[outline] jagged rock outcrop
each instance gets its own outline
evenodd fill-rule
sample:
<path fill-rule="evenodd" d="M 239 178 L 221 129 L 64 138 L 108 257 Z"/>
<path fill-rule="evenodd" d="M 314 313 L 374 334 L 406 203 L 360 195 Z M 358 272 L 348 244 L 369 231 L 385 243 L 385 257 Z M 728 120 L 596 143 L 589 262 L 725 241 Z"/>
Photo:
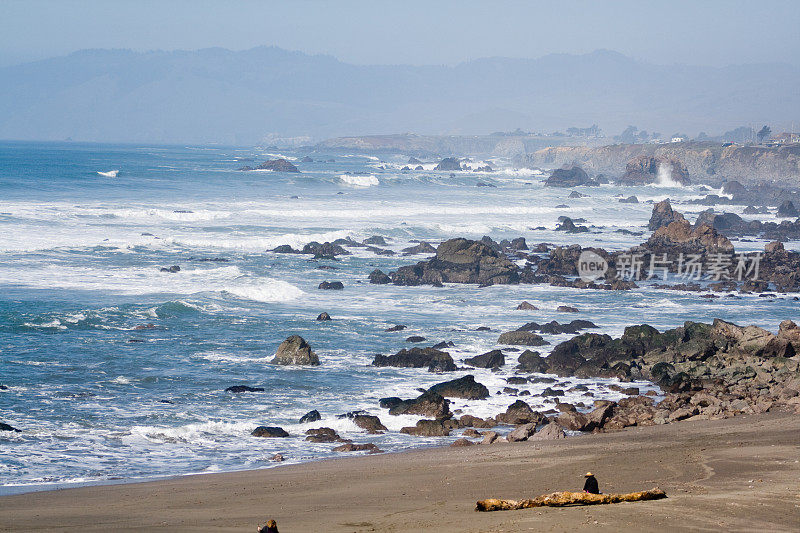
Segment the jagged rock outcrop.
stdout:
<path fill-rule="evenodd" d="M 690 184 L 689 173 L 683 162 L 675 158 L 670 157 L 641 155 L 628 162 L 625 172 L 616 182 L 625 185 L 643 185 L 655 183 L 675 182 L 684 185 Z"/>
<path fill-rule="evenodd" d="M 418 397 L 414 399 L 396 401 L 389 411 L 389 415 L 416 415 L 429 417 L 437 419 L 442 419 L 450 417 L 449 401 L 442 396 L 434 392 L 426 391 Z"/>
<path fill-rule="evenodd" d="M 664 227 L 677 220 L 685 220 L 683 215 L 672 208 L 669 199 L 667 199 L 655 204 L 648 224 L 648 228 L 650 231 L 654 231 L 662 227 Z"/>
<path fill-rule="evenodd" d="M 400 267 L 397 271 L 388 273 L 394 285 L 438 285 L 444 283 L 474 283 L 485 285 L 515 283 L 519 281 L 519 268 L 502 253 L 483 242 L 459 238 L 442 242 L 437 249 L 435 257 L 427 261 L 420 262 L 415 265 Z"/>
<path fill-rule="evenodd" d="M 501 350 L 492 350 L 492 351 L 470 358 L 464 360 L 464 363 L 479 368 L 497 368 L 505 364 L 505 359 Z"/>
<path fill-rule="evenodd" d="M 440 171 L 458 171 L 463 170 L 460 161 L 456 158 L 452 157 L 448 157 L 441 160 L 433 170 Z"/>

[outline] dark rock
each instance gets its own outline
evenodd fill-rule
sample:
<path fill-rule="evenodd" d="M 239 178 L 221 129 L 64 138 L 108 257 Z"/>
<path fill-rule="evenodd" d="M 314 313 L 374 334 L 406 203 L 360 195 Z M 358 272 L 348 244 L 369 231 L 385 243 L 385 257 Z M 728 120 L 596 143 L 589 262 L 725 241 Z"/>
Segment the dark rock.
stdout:
<path fill-rule="evenodd" d="M 443 242 L 437 249 L 436 257 L 414 265 L 401 267 L 395 272 L 389 274 L 395 285 L 419 285 L 423 284 L 436 285 L 447 282 L 456 283 L 475 283 L 484 285 L 517 283 L 519 279 L 519 268 L 502 253 L 483 242 L 458 238 Z"/>
<path fill-rule="evenodd" d="M 495 418 L 496 422 L 500 424 L 516 425 L 532 423 L 537 425 L 547 421 L 547 417 L 537 412 L 532 410 L 529 404 L 521 400 L 517 400 L 507 408 L 505 413 L 498 414 Z"/>
<path fill-rule="evenodd" d="M 381 236 L 375 235 L 363 240 L 361 244 L 368 245 L 387 246 L 385 239 Z"/>
<path fill-rule="evenodd" d="M 516 308 L 518 310 L 538 310 L 539 308 L 532 304 L 526 301 L 521 302 Z"/>
<path fill-rule="evenodd" d="M 173 265 L 169 267 L 163 267 L 159 270 L 162 272 L 171 273 L 176 273 L 181 271 L 181 267 L 178 265 Z"/>
<path fill-rule="evenodd" d="M 320 243 L 313 241 L 304 246 L 301 252 L 303 254 L 311 254 L 315 256 L 315 258 L 322 259 L 332 259 L 339 255 L 351 255 L 351 253 L 339 245 L 331 242 Z"/>
<path fill-rule="evenodd" d="M 455 347 L 455 344 L 451 341 L 442 341 L 432 346 L 433 349 L 442 350 L 447 348 L 451 348 Z"/>
<path fill-rule="evenodd" d="M 581 168 L 577 166 L 573 166 L 568 168 L 563 168 L 554 170 L 545 182 L 545 186 L 556 187 L 572 187 L 584 185 L 593 186 L 598 183 L 589 178 L 588 174 Z"/>
<path fill-rule="evenodd" d="M 423 342 L 427 339 L 426 338 L 421 336 L 411 336 L 406 339 L 406 342 L 416 343 Z"/>
<path fill-rule="evenodd" d="M 436 248 L 427 242 L 423 241 L 418 244 L 414 246 L 406 248 L 402 250 L 403 255 L 410 255 L 425 254 L 436 253 Z"/>
<path fill-rule="evenodd" d="M 532 346 L 541 346 L 550 344 L 539 335 L 525 331 L 512 331 L 508 332 L 502 333 L 498 339 L 498 344 Z"/>
<path fill-rule="evenodd" d="M 492 351 L 470 358 L 463 360 L 467 364 L 479 368 L 497 368 L 505 364 L 504 356 L 501 350 L 492 350 Z"/>
<path fill-rule="evenodd" d="M 321 312 L 316 319 L 318 321 L 330 321 L 331 319 L 330 315 L 326 312 Z"/>
<path fill-rule="evenodd" d="M 375 434 L 389 430 L 380 421 L 379 417 L 372 415 L 359 414 L 352 419 L 356 426 L 367 431 L 368 433 Z"/>
<path fill-rule="evenodd" d="M 572 191 L 568 197 L 568 198 L 572 199 L 589 197 L 588 196 L 590 195 L 583 194 L 577 191 Z"/>
<path fill-rule="evenodd" d="M 416 348 L 404 349 L 393 355 L 387 356 L 376 354 L 372 366 L 383 367 L 389 366 L 393 367 L 420 368 L 427 367 L 430 372 L 435 372 L 456 371 L 456 366 L 451 356 L 446 352 L 430 348 Z"/>
<path fill-rule="evenodd" d="M 20 432 L 22 431 L 6 423 L 4 423 L 0 422 L 0 431 Z"/>
<path fill-rule="evenodd" d="M 577 308 L 569 306 L 563 305 L 559 305 L 556 310 L 559 312 L 563 312 L 578 313 L 579 311 Z"/>
<path fill-rule="evenodd" d="M 300 173 L 298 168 L 290 162 L 285 159 L 281 158 L 282 159 L 270 160 L 266 161 L 256 167 L 259 170 L 270 170 L 280 172 Z M 250 168 L 248 167 L 242 167 L 245 168 Z"/>
<path fill-rule="evenodd" d="M 436 171 L 458 171 L 462 170 L 461 164 L 457 158 L 450 157 L 442 160 L 434 169 Z"/>
<path fill-rule="evenodd" d="M 370 283 L 375 284 L 386 284 L 391 283 L 391 278 L 379 269 L 375 269 L 370 273 L 369 278 Z"/>
<path fill-rule="evenodd" d="M 571 218 L 567 217 L 563 217 L 563 221 L 555 228 L 555 231 L 564 231 L 568 233 L 585 233 L 590 231 L 586 226 L 576 226 Z"/>
<path fill-rule="evenodd" d="M 539 353 L 530 350 L 526 350 L 519 356 L 517 369 L 524 372 L 528 372 L 543 373 L 547 372 L 548 365 L 545 359 L 541 357 Z"/>
<path fill-rule="evenodd" d="M 630 196 L 628 197 L 619 199 L 619 203 L 638 204 L 639 202 L 638 198 L 635 196 Z"/>
<path fill-rule="evenodd" d="M 390 415 L 413 415 L 426 416 L 436 418 L 446 418 L 450 416 L 449 401 L 437 393 L 427 391 L 415 399 L 403 400 L 388 410 Z"/>
<path fill-rule="evenodd" d="M 282 342 L 278 348 L 275 357 L 271 362 L 272 364 L 287 365 L 305 365 L 316 366 L 320 364 L 319 358 L 312 350 L 306 341 L 301 337 L 296 335 L 292 335 Z"/>
<path fill-rule="evenodd" d="M 304 439 L 310 442 L 321 443 L 344 442 L 349 442 L 338 435 L 336 431 L 331 428 L 323 427 L 324 428 L 309 429 L 304 433 L 308 436 Z"/>
<path fill-rule="evenodd" d="M 312 410 L 301 417 L 299 421 L 300 424 L 309 423 L 315 422 L 321 420 L 321 415 L 318 410 Z"/>
<path fill-rule="evenodd" d="M 392 332 L 401 331 L 406 329 L 406 325 L 396 325 L 384 330 L 387 332 Z"/>
<path fill-rule="evenodd" d="M 464 438 L 460 438 L 449 445 L 452 447 L 466 447 L 475 445 L 475 442 L 468 440 L 470 439 Z"/>
<path fill-rule="evenodd" d="M 299 250 L 296 250 L 289 245 L 280 245 L 272 250 L 273 252 L 278 253 L 298 254 L 301 253 Z"/>
<path fill-rule="evenodd" d="M 345 452 L 366 451 L 369 453 L 383 453 L 382 451 L 376 444 L 372 443 L 357 444 L 350 442 L 334 448 L 333 449 L 334 452 Z"/>
<path fill-rule="evenodd" d="M 256 387 L 251 387 L 244 385 L 235 385 L 225 389 L 225 392 L 237 393 L 252 392 L 264 392 L 265 390 L 264 388 Z"/>
<path fill-rule="evenodd" d="M 343 283 L 339 281 L 334 281 L 330 282 L 326 281 L 321 282 L 317 288 L 325 290 L 342 290 L 344 287 Z"/>
<path fill-rule="evenodd" d="M 437 384 L 428 389 L 429 392 L 437 394 L 447 398 L 459 398 L 473 400 L 479 400 L 484 399 L 490 396 L 488 389 L 483 385 L 475 381 L 474 375 L 467 375 L 457 379 Z"/>
<path fill-rule="evenodd" d="M 402 399 L 398 397 L 388 397 L 386 398 L 381 398 L 379 401 L 379 405 L 381 408 L 390 409 L 402 403 Z"/>
<path fill-rule="evenodd" d="M 661 182 L 661 176 L 685 186 L 690 184 L 689 174 L 685 165 L 680 161 L 674 158 L 664 157 L 657 157 L 642 155 L 632 160 L 627 164 L 625 174 L 616 181 L 620 184 L 627 185 L 643 185 Z"/>
<path fill-rule="evenodd" d="M 414 427 L 403 427 L 399 432 L 411 435 L 428 437 L 449 436 L 450 430 L 439 420 L 433 420 L 423 419 L 418 421 Z"/>
<path fill-rule="evenodd" d="M 250 435 L 257 437 L 270 438 L 282 438 L 289 437 L 289 433 L 279 427 L 258 426 Z"/>
<path fill-rule="evenodd" d="M 777 214 L 777 218 L 795 218 L 800 217 L 800 214 L 791 200 L 787 200 L 778 207 Z"/>

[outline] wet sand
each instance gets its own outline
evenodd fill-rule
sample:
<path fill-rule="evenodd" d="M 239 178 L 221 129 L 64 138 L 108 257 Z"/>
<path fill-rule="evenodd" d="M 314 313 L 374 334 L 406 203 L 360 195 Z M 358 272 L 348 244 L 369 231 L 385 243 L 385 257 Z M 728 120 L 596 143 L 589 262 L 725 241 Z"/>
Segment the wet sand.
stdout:
<path fill-rule="evenodd" d="M 0 497 L 0 531 L 256 531 L 256 524 L 275 518 L 282 533 L 395 531 L 492 532 L 600 530 L 615 531 L 753 531 L 800 531 L 800 415 L 763 414 L 716 421 L 697 420 L 554 441 L 421 450 L 404 453 L 338 459 L 257 471 L 184 477 L 156 482 L 87 487 Z M 666 500 L 585 507 L 533 509 L 486 513 L 474 512 L 476 500 L 491 497 L 519 499 L 559 490 L 579 490 L 586 470 L 595 472 L 602 492 L 629 492 L 658 486 L 669 494 Z"/>

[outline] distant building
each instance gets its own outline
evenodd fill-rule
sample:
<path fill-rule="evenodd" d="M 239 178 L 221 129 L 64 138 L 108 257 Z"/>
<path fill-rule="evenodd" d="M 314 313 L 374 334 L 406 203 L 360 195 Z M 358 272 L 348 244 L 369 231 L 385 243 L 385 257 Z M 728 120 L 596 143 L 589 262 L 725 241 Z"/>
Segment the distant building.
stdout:
<path fill-rule="evenodd" d="M 671 140 L 672 143 L 678 143 L 685 142 L 686 138 L 684 137 L 672 137 Z"/>
<path fill-rule="evenodd" d="M 785 144 L 800 143 L 800 133 L 788 132 L 784 132 L 774 136 L 771 140 L 773 144 Z"/>

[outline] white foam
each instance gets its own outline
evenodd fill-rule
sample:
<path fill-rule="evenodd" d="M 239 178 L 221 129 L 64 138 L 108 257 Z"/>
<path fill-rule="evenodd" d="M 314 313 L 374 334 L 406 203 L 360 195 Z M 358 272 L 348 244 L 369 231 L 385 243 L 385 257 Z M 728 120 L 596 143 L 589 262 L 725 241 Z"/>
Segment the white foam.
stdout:
<path fill-rule="evenodd" d="M 115 178 L 118 176 L 119 170 L 112 170 L 108 171 L 97 171 L 97 174 L 101 176 L 111 178 Z"/>
<path fill-rule="evenodd" d="M 344 183 L 351 186 L 358 187 L 365 187 L 376 186 L 380 184 L 378 178 L 374 175 L 352 175 L 344 174 L 339 176 L 339 179 Z"/>

